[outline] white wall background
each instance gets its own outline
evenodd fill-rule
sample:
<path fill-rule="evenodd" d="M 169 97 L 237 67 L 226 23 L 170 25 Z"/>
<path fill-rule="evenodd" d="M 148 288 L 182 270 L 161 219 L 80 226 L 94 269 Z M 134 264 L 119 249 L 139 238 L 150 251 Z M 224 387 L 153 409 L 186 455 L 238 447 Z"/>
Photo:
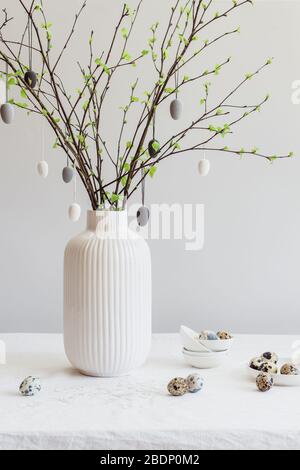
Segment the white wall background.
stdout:
<path fill-rule="evenodd" d="M 221 154 L 210 154 L 212 169 L 209 178 L 201 179 L 196 172 L 199 155 L 186 155 L 163 164 L 148 186 L 148 203 L 204 203 L 206 208 L 205 233 L 206 241 L 204 251 L 186 252 L 181 241 L 150 241 L 153 260 L 153 318 L 155 331 L 177 331 L 181 323 L 198 328 L 226 328 L 235 332 L 268 333 L 297 333 L 300 329 L 300 153 L 299 126 L 300 108 L 291 103 L 291 83 L 300 77 L 299 34 L 300 5 L 298 1 L 257 0 L 255 8 L 246 6 L 226 22 L 222 20 L 218 29 L 210 30 L 207 38 L 236 25 L 241 25 L 241 34 L 218 45 L 200 64 L 201 70 L 232 55 L 232 65 L 214 80 L 213 94 L 216 98 L 227 91 L 248 72 L 254 70 L 270 56 L 276 57 L 273 67 L 248 84 L 235 101 L 242 104 L 262 99 L 268 91 L 273 96 L 264 111 L 240 125 L 228 142 L 247 147 L 256 145 L 266 152 L 275 153 L 294 151 L 296 158 L 271 164 L 257 158 L 239 159 Z M 0 123 L 0 215 L 0 331 L 55 332 L 62 330 L 62 263 L 64 247 L 68 239 L 84 227 L 84 217 L 77 226 L 69 223 L 66 213 L 72 198 L 71 189 L 61 183 L 60 173 L 65 160 L 63 154 L 51 150 L 53 136 L 49 133 L 46 137 L 49 149 L 46 154 L 50 165 L 50 177 L 44 182 L 36 176 L 36 163 L 41 157 L 41 121 L 17 112 L 15 123 L 11 128 Z M 90 0 L 64 65 L 64 73 L 72 91 L 78 87 L 78 76 L 73 65 L 78 58 L 87 60 L 88 31 L 93 28 L 101 49 L 109 38 L 122 1 Z M 53 26 L 55 42 L 61 45 L 81 0 L 45 0 Z M 158 16 L 163 24 L 173 0 L 146 0 L 137 28 L 135 47 L 144 47 L 145 31 Z M 118 106 L 125 103 L 128 95 L 128 78 L 126 74 L 121 76 L 106 111 L 106 128 L 108 143 L 116 142 Z M 185 104 L 186 122 L 190 120 L 202 94 L 200 84 L 182 94 Z M 16 19 L 9 32 L 14 38 L 25 21 L 17 7 L 17 0 L 0 0 L 1 9 L 7 7 Z M 162 137 L 173 132 L 174 123 L 169 120 L 167 105 L 158 117 L 158 126 Z M 219 11 L 229 2 L 216 1 Z M 88 205 L 82 190 L 80 199 L 83 206 Z"/>

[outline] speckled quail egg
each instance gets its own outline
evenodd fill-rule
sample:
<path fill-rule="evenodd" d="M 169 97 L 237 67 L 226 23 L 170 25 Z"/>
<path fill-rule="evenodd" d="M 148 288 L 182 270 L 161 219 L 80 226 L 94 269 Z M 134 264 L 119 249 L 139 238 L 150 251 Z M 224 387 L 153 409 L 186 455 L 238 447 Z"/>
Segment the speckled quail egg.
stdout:
<path fill-rule="evenodd" d="M 207 330 L 203 330 L 199 335 L 199 339 L 202 340 L 217 340 L 219 339 L 216 333 L 212 331 Z"/>
<path fill-rule="evenodd" d="M 283 375 L 300 375 L 300 371 L 296 366 L 291 363 L 285 363 L 281 368 L 280 373 Z"/>
<path fill-rule="evenodd" d="M 40 379 L 35 377 L 30 376 L 25 379 L 24 379 L 19 388 L 20 393 L 24 396 L 33 396 L 37 394 L 37 393 L 41 391 L 41 386 Z"/>
<path fill-rule="evenodd" d="M 196 393 L 202 390 L 203 388 L 204 383 L 204 379 L 198 374 L 191 374 L 186 378 L 186 382 L 188 387 L 188 391 L 192 393 Z"/>
<path fill-rule="evenodd" d="M 260 357 L 258 358 L 253 358 L 250 362 L 250 368 L 254 369 L 255 370 L 260 371 L 262 366 L 265 361 Z"/>
<path fill-rule="evenodd" d="M 272 362 L 268 361 L 264 361 L 262 365 L 260 370 L 265 373 L 272 374 L 277 374 L 278 372 L 278 370 L 277 365 Z"/>
<path fill-rule="evenodd" d="M 188 392 L 188 387 L 187 383 L 185 379 L 180 377 L 179 377 L 172 379 L 169 383 L 167 387 L 170 394 L 174 396 L 182 396 Z"/>
<path fill-rule="evenodd" d="M 267 360 L 268 361 L 272 362 L 276 364 L 277 364 L 277 363 L 279 359 L 277 354 L 273 352 L 267 352 L 263 353 L 261 357 Z"/>
<path fill-rule="evenodd" d="M 259 391 L 263 392 L 267 392 L 268 391 L 273 387 L 274 383 L 274 381 L 272 377 L 268 374 L 264 373 L 260 373 L 257 378 L 256 380 L 256 384 Z"/>
<path fill-rule="evenodd" d="M 227 340 L 232 339 L 232 335 L 226 331 L 222 330 L 224 331 L 219 331 L 217 334 L 218 338 L 222 340 Z"/>

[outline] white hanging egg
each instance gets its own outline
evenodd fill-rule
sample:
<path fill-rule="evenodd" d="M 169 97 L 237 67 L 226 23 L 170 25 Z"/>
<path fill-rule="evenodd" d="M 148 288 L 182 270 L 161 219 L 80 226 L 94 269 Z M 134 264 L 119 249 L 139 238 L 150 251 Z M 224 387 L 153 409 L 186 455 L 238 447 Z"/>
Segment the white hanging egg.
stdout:
<path fill-rule="evenodd" d="M 139 209 L 137 212 L 137 221 L 139 226 L 142 227 L 146 226 L 150 218 L 150 211 L 147 207 L 143 206 L 139 208 Z"/>
<path fill-rule="evenodd" d="M 49 170 L 48 164 L 45 160 L 38 162 L 37 167 L 37 171 L 40 177 L 47 178 Z"/>
<path fill-rule="evenodd" d="M 170 105 L 170 112 L 171 116 L 174 120 L 178 120 L 180 119 L 182 114 L 183 106 L 180 100 L 176 99 L 172 101 Z"/>
<path fill-rule="evenodd" d="M 79 204 L 75 203 L 74 203 L 72 204 L 71 204 L 68 211 L 69 217 L 71 221 L 76 222 L 80 219 L 81 213 L 81 208 Z"/>
<path fill-rule="evenodd" d="M 199 174 L 202 176 L 207 176 L 209 174 L 210 168 L 210 161 L 206 159 L 203 159 L 199 161 L 198 168 Z"/>
<path fill-rule="evenodd" d="M 72 181 L 74 174 L 74 169 L 68 166 L 63 168 L 62 175 L 63 181 L 66 183 L 70 183 Z"/>
<path fill-rule="evenodd" d="M 0 111 L 2 119 L 5 124 L 10 124 L 13 122 L 15 113 L 14 108 L 10 103 L 6 103 L 1 106 L 1 110 Z"/>

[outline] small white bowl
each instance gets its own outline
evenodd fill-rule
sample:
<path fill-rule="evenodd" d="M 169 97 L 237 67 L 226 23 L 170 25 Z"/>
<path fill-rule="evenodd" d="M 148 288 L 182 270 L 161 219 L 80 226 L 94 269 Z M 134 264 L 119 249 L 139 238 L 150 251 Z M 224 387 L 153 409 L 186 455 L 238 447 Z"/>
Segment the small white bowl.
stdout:
<path fill-rule="evenodd" d="M 274 385 L 279 386 L 300 386 L 300 375 L 284 375 L 279 373 L 277 374 L 268 374 L 271 375 L 274 381 Z M 257 377 L 261 372 L 251 368 L 247 363 L 247 368 L 249 376 L 255 380 L 256 380 Z M 285 364 L 291 362 L 291 360 L 287 358 L 281 358 L 278 363 L 278 370 L 280 371 L 281 367 Z"/>
<path fill-rule="evenodd" d="M 180 329 L 180 335 L 183 347 L 186 349 L 190 351 L 201 352 L 211 353 L 211 352 L 210 348 L 208 348 L 201 344 L 198 338 L 199 336 L 195 331 L 185 326 L 181 326 Z"/>
<path fill-rule="evenodd" d="M 232 338 L 228 340 L 203 340 L 199 340 L 203 346 L 204 346 L 214 352 L 222 352 L 230 350 L 231 347 L 233 342 L 233 338 Z"/>
<path fill-rule="evenodd" d="M 181 326 L 180 331 L 181 340 L 182 340 L 183 347 L 190 351 L 199 352 L 197 351 L 205 352 L 203 351 L 210 352 L 221 352 L 228 351 L 231 347 L 233 342 L 233 338 L 228 340 L 205 340 L 199 339 L 199 334 L 193 330 L 185 326 Z"/>
<path fill-rule="evenodd" d="M 183 355 L 185 360 L 187 364 L 193 367 L 201 369 L 206 369 L 215 368 L 223 365 L 226 360 L 228 356 L 228 351 L 213 353 L 199 353 L 193 352 L 183 349 Z"/>

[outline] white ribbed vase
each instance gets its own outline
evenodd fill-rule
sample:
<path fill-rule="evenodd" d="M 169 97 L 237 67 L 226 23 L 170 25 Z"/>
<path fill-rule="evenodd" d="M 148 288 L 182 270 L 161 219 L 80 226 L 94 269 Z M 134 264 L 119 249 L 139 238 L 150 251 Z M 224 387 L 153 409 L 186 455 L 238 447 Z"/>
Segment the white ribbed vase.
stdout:
<path fill-rule="evenodd" d="M 125 374 L 141 366 L 146 359 L 150 349 L 151 333 L 151 313 L 152 291 L 150 250 L 145 240 L 128 228 L 127 211 L 89 211 L 87 215 L 87 230 L 69 241 L 65 251 L 64 270 L 64 340 L 66 354 L 72 365 L 82 373 L 91 376 L 116 376 Z"/>

